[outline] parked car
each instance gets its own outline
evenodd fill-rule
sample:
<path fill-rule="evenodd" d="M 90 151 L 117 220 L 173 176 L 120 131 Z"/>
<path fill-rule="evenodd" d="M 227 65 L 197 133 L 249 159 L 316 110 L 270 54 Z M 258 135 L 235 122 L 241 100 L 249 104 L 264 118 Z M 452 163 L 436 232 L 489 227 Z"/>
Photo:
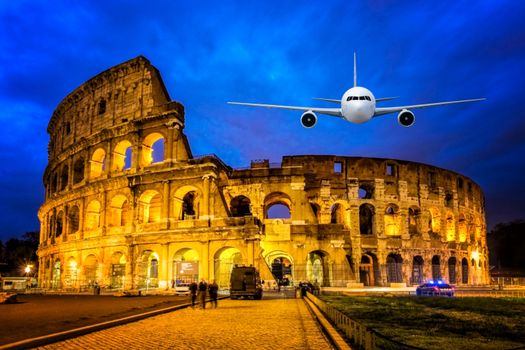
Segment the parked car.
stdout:
<path fill-rule="evenodd" d="M 436 281 L 430 281 L 421 285 L 416 288 L 416 296 L 444 296 L 453 297 L 455 290 L 454 286 L 452 286 L 440 280 Z"/>

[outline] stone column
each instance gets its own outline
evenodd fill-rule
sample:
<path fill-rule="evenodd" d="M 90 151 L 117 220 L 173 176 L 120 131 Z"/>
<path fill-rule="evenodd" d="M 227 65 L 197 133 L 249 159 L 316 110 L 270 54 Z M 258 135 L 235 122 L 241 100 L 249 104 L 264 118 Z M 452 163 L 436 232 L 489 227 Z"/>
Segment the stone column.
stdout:
<path fill-rule="evenodd" d="M 206 175 L 202 177 L 203 183 L 203 197 L 202 204 L 200 209 L 199 218 L 202 219 L 208 219 L 209 217 L 209 209 L 210 187 L 210 175 Z"/>
<path fill-rule="evenodd" d="M 168 182 L 167 180 L 162 182 L 163 188 L 162 198 L 161 217 L 161 222 L 165 222 L 166 224 L 166 228 L 168 228 L 169 222 L 169 214 L 170 210 L 169 205 L 170 201 L 169 200 L 169 180 Z"/>
<path fill-rule="evenodd" d="M 171 283 L 171 278 L 170 278 L 168 273 L 169 267 L 169 243 L 165 243 L 163 244 L 162 245 L 162 252 L 161 259 L 162 263 L 160 266 L 159 276 L 160 276 L 159 284 L 159 288 L 163 288 L 166 290 L 170 289 Z"/>
<path fill-rule="evenodd" d="M 134 251 L 134 246 L 135 245 L 131 244 L 128 247 L 128 256 L 126 264 L 125 273 L 125 275 L 124 290 L 128 290 L 135 289 L 136 287 L 134 277 L 135 267 L 136 261 Z"/>
<path fill-rule="evenodd" d="M 209 241 L 204 241 L 202 242 L 201 243 L 201 255 L 200 253 L 201 259 L 200 270 L 199 274 L 200 278 L 204 278 L 208 280 L 210 279 L 210 268 L 209 270 L 210 260 L 213 258 L 209 256 Z"/>

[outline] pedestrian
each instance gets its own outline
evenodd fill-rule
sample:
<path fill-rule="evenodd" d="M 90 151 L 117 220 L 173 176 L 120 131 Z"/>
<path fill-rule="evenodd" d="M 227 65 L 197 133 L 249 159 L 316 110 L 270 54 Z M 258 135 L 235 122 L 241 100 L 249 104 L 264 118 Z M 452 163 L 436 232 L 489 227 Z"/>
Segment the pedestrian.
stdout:
<path fill-rule="evenodd" d="M 208 286 L 204 278 L 202 278 L 200 284 L 199 282 L 198 289 L 199 297 L 201 304 L 201 308 L 204 309 L 205 309 L 206 299 L 206 294 Z"/>
<path fill-rule="evenodd" d="M 215 280 L 211 280 L 213 281 L 209 284 L 208 289 L 212 307 L 216 308 L 217 306 L 218 289 L 218 285 L 216 284 Z"/>
<path fill-rule="evenodd" d="M 198 284 L 194 281 L 193 280 L 189 287 L 189 289 L 191 297 L 191 307 L 194 309 L 197 296 Z"/>

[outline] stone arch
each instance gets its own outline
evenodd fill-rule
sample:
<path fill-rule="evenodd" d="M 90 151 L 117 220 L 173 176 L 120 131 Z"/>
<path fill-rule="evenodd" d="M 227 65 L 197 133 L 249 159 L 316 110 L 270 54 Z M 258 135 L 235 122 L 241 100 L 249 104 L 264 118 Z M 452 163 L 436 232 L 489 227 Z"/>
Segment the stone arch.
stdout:
<path fill-rule="evenodd" d="M 290 197 L 286 194 L 282 192 L 272 192 L 265 197 L 264 202 L 264 218 L 277 218 L 286 219 L 291 218 L 292 214 L 292 205 Z"/>
<path fill-rule="evenodd" d="M 375 185 L 373 182 L 368 181 L 364 181 L 359 183 L 358 194 L 358 198 L 361 199 L 374 199 Z"/>
<path fill-rule="evenodd" d="M 454 215 L 451 211 L 447 211 L 446 216 L 446 240 L 449 241 L 455 241 L 456 237 L 455 226 Z"/>
<path fill-rule="evenodd" d="M 346 210 L 345 205 L 339 202 L 336 202 L 332 205 L 331 210 L 331 219 L 330 223 L 333 224 L 346 224 Z"/>
<path fill-rule="evenodd" d="M 410 206 L 408 210 L 408 218 L 407 216 L 408 230 L 410 235 L 415 235 L 419 233 L 420 231 L 420 226 L 421 210 L 416 206 Z"/>
<path fill-rule="evenodd" d="M 195 249 L 189 248 L 182 248 L 177 251 L 173 256 L 173 267 L 172 278 L 174 286 L 188 285 L 194 281 L 198 283 L 199 279 L 199 272 L 200 258 L 198 253 Z"/>
<path fill-rule="evenodd" d="M 252 215 L 251 208 L 251 202 L 249 198 L 243 195 L 241 195 L 234 197 L 230 202 L 230 212 L 233 217 L 237 217 L 250 216 Z"/>
<path fill-rule="evenodd" d="M 145 190 L 141 195 L 139 199 L 139 221 L 142 223 L 151 223 L 160 222 L 161 218 L 161 213 L 162 199 L 161 195 L 158 191 L 154 190 Z"/>
<path fill-rule="evenodd" d="M 77 286 L 78 274 L 77 262 L 75 258 L 71 256 L 71 257 L 68 258 L 64 267 L 64 287 L 67 288 L 72 288 L 76 286 Z"/>
<path fill-rule="evenodd" d="M 386 206 L 384 217 L 384 229 L 385 235 L 390 236 L 398 236 L 400 233 L 399 227 L 400 225 L 399 218 L 400 220 L 399 211 L 399 207 L 392 203 L 391 203 Z"/>
<path fill-rule="evenodd" d="M 108 225 L 118 227 L 126 226 L 130 220 L 129 216 L 130 214 L 130 207 L 128 199 L 125 195 L 119 194 L 112 197 L 110 204 L 110 214 L 109 221 Z"/>
<path fill-rule="evenodd" d="M 307 280 L 313 283 L 317 282 L 321 286 L 330 286 L 332 277 L 330 267 L 330 255 L 325 251 L 319 250 L 315 250 L 310 252 L 307 256 L 306 269 L 306 276 Z"/>
<path fill-rule="evenodd" d="M 423 283 L 424 279 L 424 268 L 423 270 L 424 261 L 423 257 L 419 255 L 413 257 L 412 263 L 411 284 L 415 284 L 418 285 Z"/>
<path fill-rule="evenodd" d="M 64 213 L 61 209 L 57 214 L 56 216 L 55 229 L 55 237 L 57 237 L 61 236 L 64 230 Z"/>
<path fill-rule="evenodd" d="M 88 230 L 93 230 L 99 228 L 100 226 L 101 205 L 99 201 L 97 200 L 94 200 L 90 201 L 86 208 L 85 221 L 85 229 Z"/>
<path fill-rule="evenodd" d="M 270 269 L 273 276 L 278 285 L 287 286 L 295 280 L 294 269 L 294 264 L 293 259 L 291 255 L 281 250 L 276 250 L 267 254 L 265 258 L 267 265 L 270 266 Z"/>
<path fill-rule="evenodd" d="M 462 242 L 466 242 L 467 240 L 467 221 L 464 214 L 462 213 L 459 214 L 458 223 L 458 229 L 459 241 Z"/>
<path fill-rule="evenodd" d="M 312 223 L 316 224 L 320 223 L 320 215 L 321 211 L 320 206 L 319 204 L 314 202 L 310 202 L 310 208 L 311 208 L 314 220 L 314 222 Z"/>
<path fill-rule="evenodd" d="M 439 209 L 435 208 L 436 207 L 433 207 L 429 208 L 429 215 L 430 213 L 429 220 L 429 226 L 430 232 L 437 234 L 439 234 L 441 230 L 441 217 Z"/>
<path fill-rule="evenodd" d="M 106 153 L 104 149 L 102 148 L 97 148 L 93 153 L 90 163 L 90 171 L 89 178 L 92 179 L 99 177 L 105 172 L 106 162 Z"/>
<path fill-rule="evenodd" d="M 374 224 L 375 222 L 375 208 L 371 204 L 365 203 L 360 206 L 359 210 L 360 226 L 360 233 L 363 235 L 370 235 L 375 234 Z"/>
<path fill-rule="evenodd" d="M 454 257 L 450 257 L 448 260 L 448 282 L 452 284 L 456 284 L 457 282 L 456 271 L 457 259 Z"/>
<path fill-rule="evenodd" d="M 403 260 L 400 254 L 394 253 L 390 253 L 387 257 L 386 261 L 387 273 L 387 283 L 401 283 L 403 280 Z"/>
<path fill-rule="evenodd" d="M 189 220 L 198 218 L 199 214 L 199 210 L 201 194 L 202 193 L 200 189 L 194 186 L 190 185 L 186 185 L 179 188 L 174 192 L 173 199 L 173 216 L 181 220 Z"/>
<path fill-rule="evenodd" d="M 61 259 L 56 259 L 53 265 L 52 278 L 52 288 L 54 289 L 58 289 L 62 287 L 61 279 L 62 271 L 62 264 L 60 260 Z"/>
<path fill-rule="evenodd" d="M 165 139 L 164 135 L 158 132 L 152 132 L 145 137 L 142 143 L 142 165 L 145 166 L 156 163 L 164 162 L 164 147 Z"/>
<path fill-rule="evenodd" d="M 435 280 L 439 280 L 442 278 L 441 271 L 441 265 L 440 256 L 438 255 L 434 255 L 432 258 L 431 262 L 432 264 L 432 279 Z"/>
<path fill-rule="evenodd" d="M 125 254 L 120 251 L 115 251 L 111 256 L 110 265 L 111 263 L 110 270 L 110 288 L 114 289 L 123 288 L 125 285 L 126 266 L 127 260 Z"/>
<path fill-rule="evenodd" d="M 214 254 L 214 278 L 219 287 L 229 287 L 230 276 L 232 269 L 234 265 L 243 263 L 243 258 L 242 254 L 239 249 L 232 247 L 227 246 L 220 249 Z"/>
<path fill-rule="evenodd" d="M 88 286 L 92 286 L 96 283 L 94 282 L 98 283 L 99 277 L 99 263 L 97 257 L 93 254 L 89 254 L 83 261 L 83 277 L 84 285 L 90 287 Z"/>
<path fill-rule="evenodd" d="M 68 234 L 72 234 L 76 233 L 79 229 L 79 225 L 80 215 L 79 207 L 77 205 L 73 205 L 69 208 L 68 217 L 68 221 L 69 225 L 68 230 Z"/>
<path fill-rule="evenodd" d="M 376 255 L 370 252 L 365 252 L 361 257 L 359 271 L 359 279 L 361 283 L 365 286 L 375 286 L 379 285 L 380 277 L 379 267 L 379 263 Z"/>
<path fill-rule="evenodd" d="M 469 271 L 468 260 L 465 258 L 463 258 L 461 262 L 461 271 L 462 275 L 461 276 L 461 280 L 462 284 L 468 284 L 469 282 Z"/>
<path fill-rule="evenodd" d="M 80 183 L 84 178 L 85 172 L 85 163 L 84 158 L 80 157 L 81 158 L 76 159 L 73 166 L 73 183 L 76 184 Z"/>
<path fill-rule="evenodd" d="M 130 169 L 132 165 L 132 143 L 127 140 L 123 140 L 118 142 L 113 151 L 113 157 L 112 170 L 116 171 L 120 171 Z"/>
<path fill-rule="evenodd" d="M 69 177 L 69 167 L 66 165 L 65 164 L 62 168 L 60 179 L 60 191 L 62 191 L 66 189 L 68 185 Z"/>
<path fill-rule="evenodd" d="M 159 265 L 160 261 L 158 253 L 152 250 L 144 250 L 141 254 L 137 260 L 137 271 L 136 275 L 137 283 L 137 287 L 141 289 L 157 288 L 159 285 Z"/>

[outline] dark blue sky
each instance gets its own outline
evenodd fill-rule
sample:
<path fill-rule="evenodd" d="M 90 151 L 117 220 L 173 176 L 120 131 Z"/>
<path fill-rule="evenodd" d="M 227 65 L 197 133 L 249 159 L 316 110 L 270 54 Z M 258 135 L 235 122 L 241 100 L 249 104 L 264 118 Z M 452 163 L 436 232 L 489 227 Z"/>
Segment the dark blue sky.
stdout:
<path fill-rule="evenodd" d="M 382 157 L 423 162 L 456 171 L 470 177 L 483 187 L 486 198 L 489 229 L 496 223 L 525 217 L 525 116 L 522 110 L 525 102 L 525 2 L 517 1 L 330 1 L 316 2 L 280 1 L 236 2 L 198 1 L 17 1 L 0 2 L 0 120 L 3 126 L 0 139 L 0 240 L 39 228 L 36 212 L 43 201 L 42 175 L 47 162 L 47 124 L 55 107 L 68 93 L 99 72 L 139 55 L 144 55 L 160 70 L 172 99 L 184 103 L 186 110 L 186 130 L 194 155 L 215 153 L 233 167 L 247 166 L 252 159 L 268 158 L 278 163 L 282 155 L 321 154 Z M 411 129 L 397 125 L 396 115 L 383 116 L 363 125 L 356 125 L 322 115 L 315 129 L 305 129 L 299 124 L 299 112 L 258 109 L 227 105 L 228 100 L 285 104 L 325 106 L 322 102 L 311 101 L 311 97 L 339 98 L 352 84 L 354 50 L 358 56 L 358 84 L 369 88 L 377 97 L 400 96 L 397 101 L 381 103 L 384 106 L 481 97 L 489 99 L 480 103 L 416 110 L 416 123 Z"/>

